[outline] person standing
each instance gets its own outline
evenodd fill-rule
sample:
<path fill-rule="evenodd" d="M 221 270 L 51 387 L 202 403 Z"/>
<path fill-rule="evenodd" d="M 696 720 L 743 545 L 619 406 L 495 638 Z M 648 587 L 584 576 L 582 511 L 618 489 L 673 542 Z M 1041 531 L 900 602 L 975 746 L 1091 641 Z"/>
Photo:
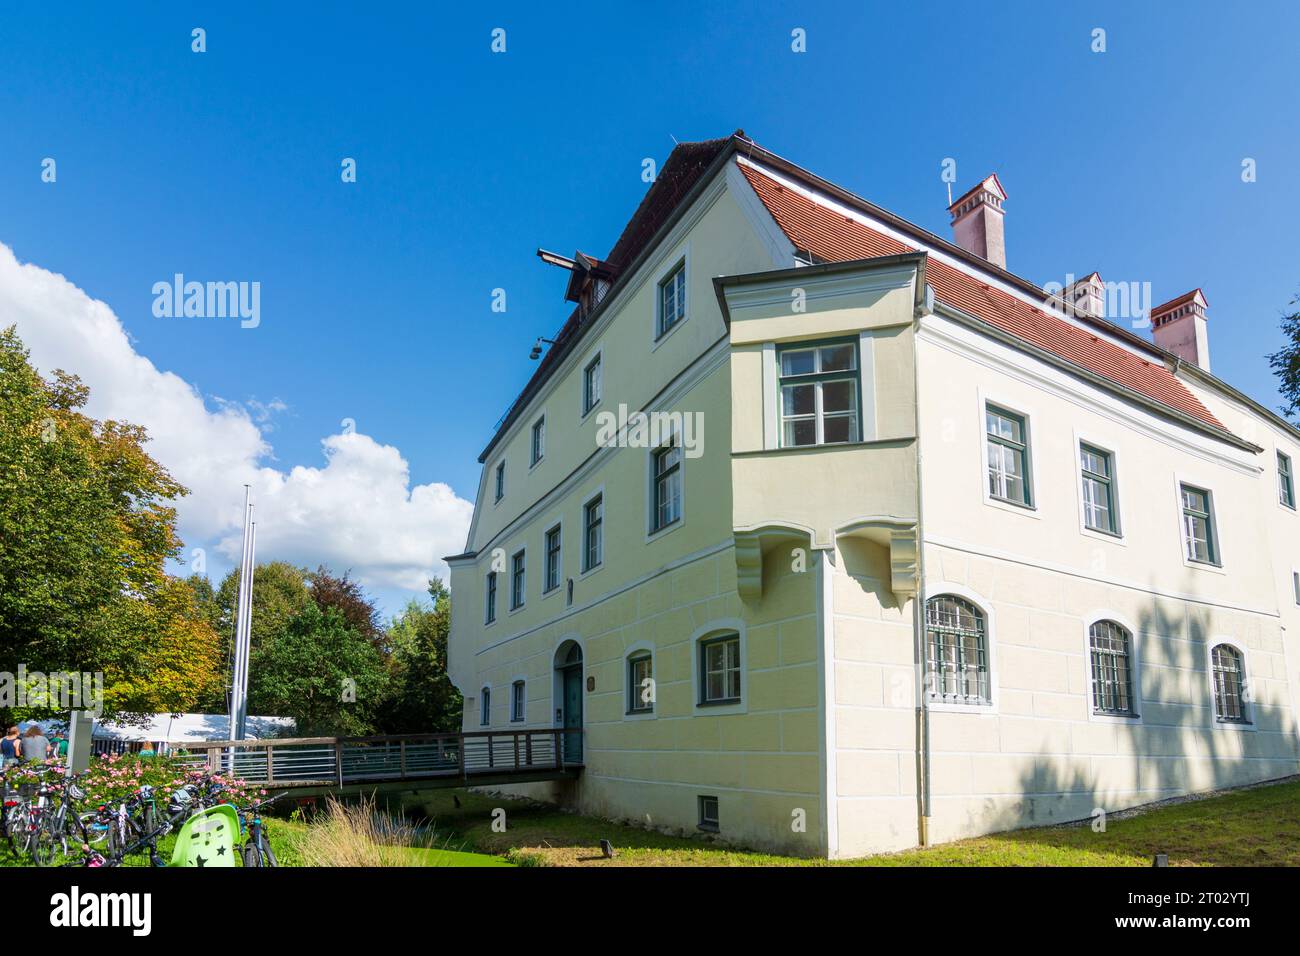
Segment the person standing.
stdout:
<path fill-rule="evenodd" d="M 45 761 L 51 748 L 49 741 L 38 724 L 33 724 L 28 729 L 21 740 L 21 757 L 28 762 L 40 763 Z"/>
<path fill-rule="evenodd" d="M 7 767 L 18 762 L 21 755 L 21 745 L 19 735 L 19 727 L 10 725 L 4 737 L 0 739 L 0 767 Z"/>

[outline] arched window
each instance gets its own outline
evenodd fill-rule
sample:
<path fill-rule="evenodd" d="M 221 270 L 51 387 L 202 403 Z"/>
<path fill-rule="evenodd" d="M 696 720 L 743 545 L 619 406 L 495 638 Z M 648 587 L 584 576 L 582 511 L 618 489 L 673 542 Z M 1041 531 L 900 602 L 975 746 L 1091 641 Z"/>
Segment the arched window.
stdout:
<path fill-rule="evenodd" d="M 1229 644 L 1219 644 L 1212 649 L 1211 659 L 1215 716 L 1218 721 L 1233 723 L 1248 723 L 1244 660 L 1240 651 Z"/>
<path fill-rule="evenodd" d="M 987 637 L 985 617 L 976 606 L 965 600 L 952 595 L 940 595 L 930 599 L 926 606 L 927 675 L 930 699 L 941 702 L 991 704 Z"/>
<path fill-rule="evenodd" d="M 1133 684 L 1132 639 L 1128 631 L 1114 621 L 1102 620 L 1090 625 L 1089 636 L 1091 667 L 1092 701 L 1094 713 L 1119 716 L 1135 716 Z"/>
<path fill-rule="evenodd" d="M 653 674 L 653 659 L 651 651 L 647 649 L 639 649 L 631 652 L 627 658 L 627 689 L 628 693 L 627 714 L 653 714 L 656 689 Z"/>
<path fill-rule="evenodd" d="M 485 686 L 481 689 L 480 702 L 480 726 L 488 726 L 490 722 L 491 708 L 491 692 L 490 688 Z"/>

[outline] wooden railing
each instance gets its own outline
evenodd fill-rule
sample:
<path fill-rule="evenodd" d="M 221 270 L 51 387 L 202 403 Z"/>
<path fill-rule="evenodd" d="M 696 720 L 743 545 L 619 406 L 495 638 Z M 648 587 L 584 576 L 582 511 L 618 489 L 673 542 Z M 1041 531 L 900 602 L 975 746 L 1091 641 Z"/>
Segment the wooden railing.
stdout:
<path fill-rule="evenodd" d="M 547 728 L 498 731 L 342 738 L 322 737 L 189 743 L 172 746 L 189 751 L 191 764 L 240 777 L 248 781 L 274 787 L 339 786 L 358 783 L 458 777 L 470 780 L 476 775 L 530 774 L 549 770 L 561 771 L 581 766 L 581 729 Z"/>

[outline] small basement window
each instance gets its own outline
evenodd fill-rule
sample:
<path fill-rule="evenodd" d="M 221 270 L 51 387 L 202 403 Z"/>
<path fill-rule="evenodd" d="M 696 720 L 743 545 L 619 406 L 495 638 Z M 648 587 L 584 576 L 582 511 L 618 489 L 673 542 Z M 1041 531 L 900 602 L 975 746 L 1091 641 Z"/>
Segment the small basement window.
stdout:
<path fill-rule="evenodd" d="M 718 832 L 720 828 L 719 823 L 718 797 L 701 795 L 698 799 L 699 819 L 699 829 L 711 832 Z"/>

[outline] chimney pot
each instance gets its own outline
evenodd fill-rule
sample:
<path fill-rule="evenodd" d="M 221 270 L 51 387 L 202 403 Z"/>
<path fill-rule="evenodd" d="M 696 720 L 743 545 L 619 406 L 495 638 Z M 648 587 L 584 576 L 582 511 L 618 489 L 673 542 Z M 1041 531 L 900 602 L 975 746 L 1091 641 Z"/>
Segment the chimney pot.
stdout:
<path fill-rule="evenodd" d="M 951 215 L 955 243 L 964 249 L 983 258 L 1001 268 L 1006 269 L 1003 203 L 1007 197 L 995 173 L 991 174 L 975 187 L 960 197 L 947 208 Z"/>

